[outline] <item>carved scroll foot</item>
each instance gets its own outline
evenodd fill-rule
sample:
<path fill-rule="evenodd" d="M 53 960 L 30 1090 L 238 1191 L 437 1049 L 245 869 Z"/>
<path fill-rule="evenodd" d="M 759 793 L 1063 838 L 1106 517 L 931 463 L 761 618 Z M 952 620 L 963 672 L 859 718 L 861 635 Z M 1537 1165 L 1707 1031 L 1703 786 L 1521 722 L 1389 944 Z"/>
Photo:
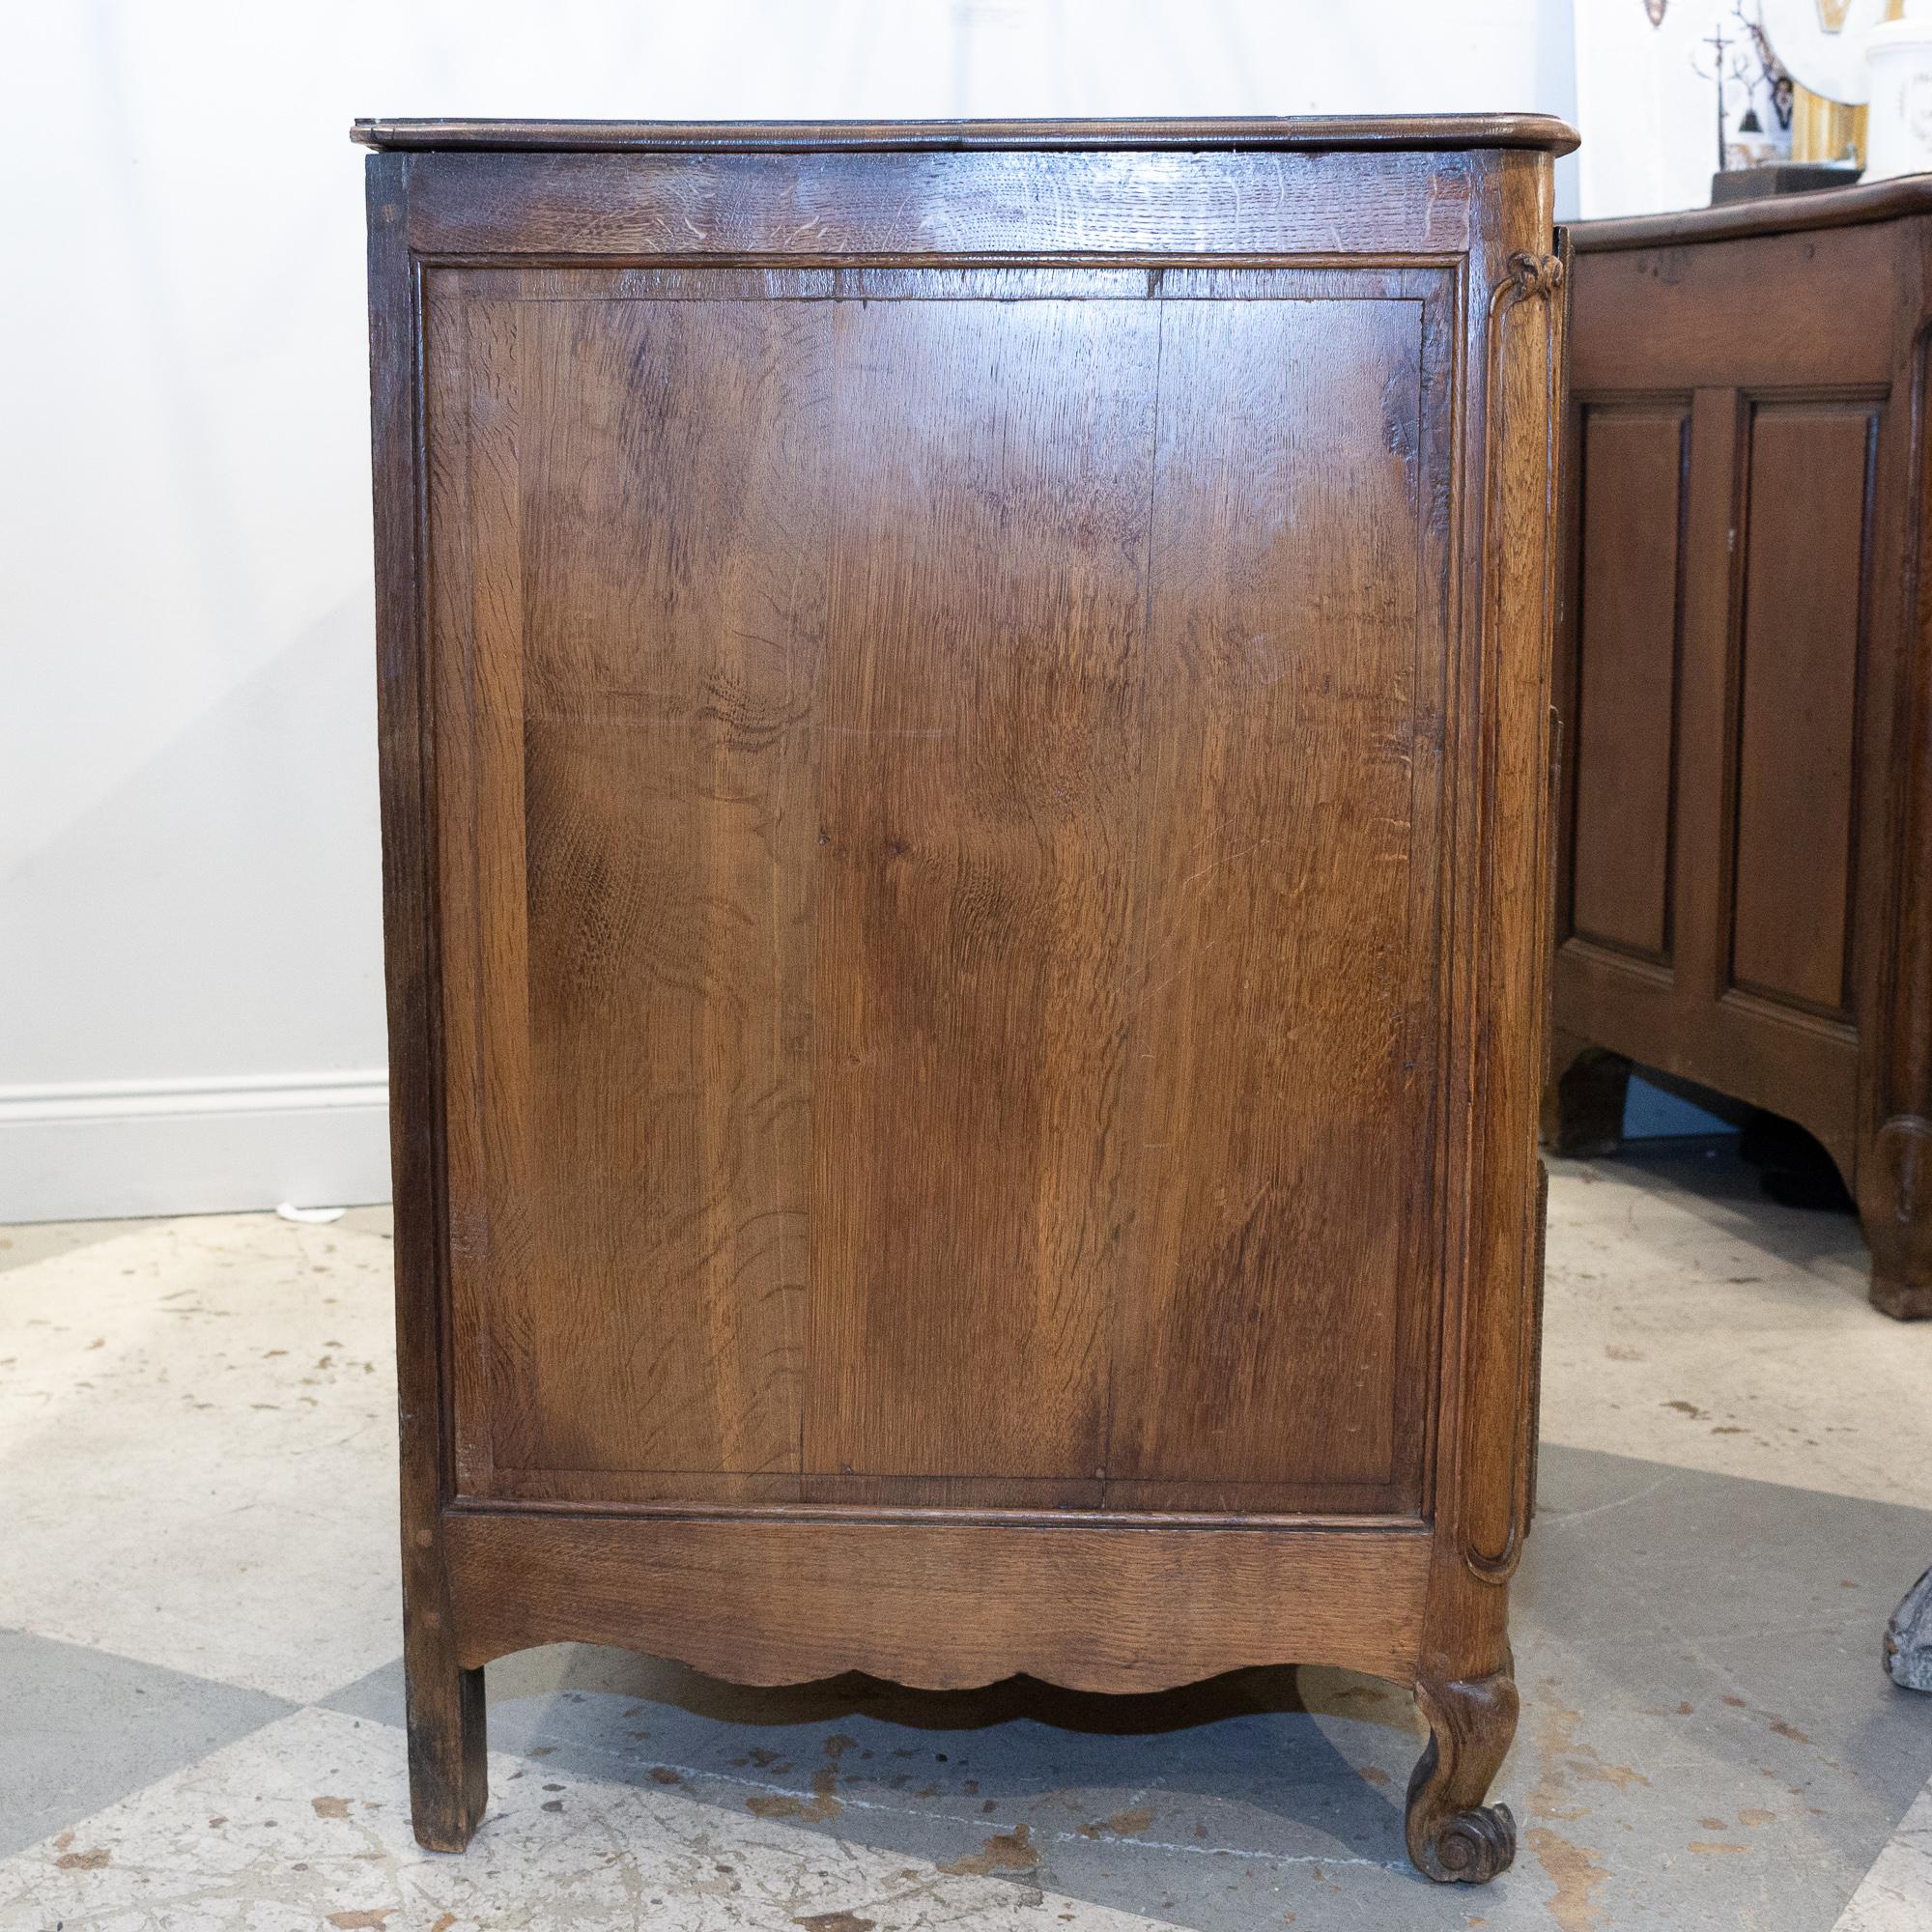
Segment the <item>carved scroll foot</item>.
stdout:
<path fill-rule="evenodd" d="M 1566 1157 L 1587 1158 L 1614 1152 L 1621 1142 L 1631 1062 L 1619 1054 L 1571 1041 L 1566 1037 L 1555 1042 L 1557 1053 L 1571 1047 L 1568 1057 L 1554 1062 L 1562 1069 L 1551 1081 L 1544 1098 L 1542 1133 L 1550 1151 Z"/>
<path fill-rule="evenodd" d="M 1512 1674 L 1504 1672 L 1473 1681 L 1417 1682 L 1416 1701 L 1432 1734 L 1408 1785 L 1406 1827 L 1408 1857 L 1422 1873 L 1435 1882 L 1486 1883 L 1512 1863 L 1516 1848 L 1516 1823 L 1507 1805 L 1482 1803 L 1513 1738 L 1520 1704 Z"/>

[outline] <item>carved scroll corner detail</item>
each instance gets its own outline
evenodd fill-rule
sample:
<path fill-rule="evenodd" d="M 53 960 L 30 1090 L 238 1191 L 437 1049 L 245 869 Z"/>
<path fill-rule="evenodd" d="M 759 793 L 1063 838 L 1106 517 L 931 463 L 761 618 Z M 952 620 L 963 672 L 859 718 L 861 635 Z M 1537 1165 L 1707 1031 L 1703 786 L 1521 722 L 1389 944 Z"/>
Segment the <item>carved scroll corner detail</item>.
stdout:
<path fill-rule="evenodd" d="M 1562 291 L 1565 271 L 1562 256 L 1552 253 L 1537 254 L 1519 250 L 1506 259 L 1504 281 L 1498 286 L 1510 303 L 1539 297 L 1554 298 Z"/>

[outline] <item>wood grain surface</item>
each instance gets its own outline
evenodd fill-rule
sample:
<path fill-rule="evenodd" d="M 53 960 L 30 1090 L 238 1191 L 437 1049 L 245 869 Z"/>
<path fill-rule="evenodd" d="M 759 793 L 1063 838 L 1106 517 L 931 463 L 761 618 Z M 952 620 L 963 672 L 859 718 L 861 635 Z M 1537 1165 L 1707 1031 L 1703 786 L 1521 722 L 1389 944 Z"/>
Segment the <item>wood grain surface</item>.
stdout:
<path fill-rule="evenodd" d="M 985 256 L 1026 263 L 1056 256 L 1330 259 L 1379 254 L 1448 261 L 1471 248 L 1482 185 L 1506 161 L 1539 165 L 1526 155 L 1316 152 L 1235 152 L 1205 162 L 1189 153 L 889 152 L 736 153 L 452 153 L 416 159 L 408 207 L 411 244 L 420 258 L 603 262 L 802 257 L 836 264 L 877 256 L 928 263 Z"/>
<path fill-rule="evenodd" d="M 1428 999 L 1434 965 L 1427 882 L 1414 933 L 1414 869 L 1434 873 L 1431 720 L 1440 707 L 1443 571 L 1423 554 L 1432 471 L 1424 452 L 1422 313 L 1411 302 L 1236 300 L 1177 303 L 1162 334 L 1163 405 L 1152 492 L 1154 576 L 1142 781 L 1148 815 L 1141 868 L 1147 920 L 1134 1025 L 1134 1135 L 1142 1146 L 1140 1251 L 1120 1298 L 1114 1447 L 1122 1474 L 1271 1486 L 1314 1476 L 1393 1484 L 1417 1501 L 1418 1465 L 1396 1466 L 1397 1406 L 1419 1398 L 1395 1378 L 1399 1328 L 1417 1293 L 1404 1261 L 1404 1212 L 1412 1177 L 1427 1157 L 1431 1072 L 1405 1070 L 1408 1003 Z"/>
<path fill-rule="evenodd" d="M 594 1519 L 467 1509 L 449 1519 L 453 1575 L 467 1605 L 460 1651 L 467 1665 L 562 1637 L 666 1652 L 701 1668 L 762 1684 L 811 1680 L 856 1667 L 932 1690 L 967 1688 L 1026 1671 L 1093 1691 L 1152 1690 L 1293 1655 L 1386 1675 L 1406 1675 L 1420 1640 L 1430 1544 L 1426 1531 L 1343 1524 L 1315 1528 L 1145 1527 L 1103 1529 L 974 1522 L 661 1520 L 620 1542 Z"/>
<path fill-rule="evenodd" d="M 1086 1479 L 1105 1467 L 1110 1310 L 1137 1203 L 1137 1129 L 1122 1091 L 1144 912 L 1136 892 L 1150 472 L 1161 312 L 1155 302 L 1023 298 L 835 304 L 827 313 L 836 347 L 833 654 L 816 717 L 822 864 L 815 968 L 814 1192 L 807 1471 L 869 1475 Z"/>
<path fill-rule="evenodd" d="M 1747 428 L 1747 511 L 1744 537 L 1732 968 L 1735 984 L 1833 1015 L 1849 1005 L 1849 915 L 1853 870 L 1854 756 L 1863 641 L 1878 412 L 1871 403 L 1780 403 L 1759 399 Z"/>
<path fill-rule="evenodd" d="M 858 290 L 724 270 L 524 286 L 514 270 L 439 271 L 430 281 L 432 495 L 444 778 L 451 1168 L 462 1478 L 479 1495 L 1092 1501 L 1118 1479 L 1128 1504 L 1419 1507 L 1426 1413 L 1427 1277 L 1440 759 L 1448 586 L 1449 284 L 1415 271 L 1046 272 L 875 271 Z"/>

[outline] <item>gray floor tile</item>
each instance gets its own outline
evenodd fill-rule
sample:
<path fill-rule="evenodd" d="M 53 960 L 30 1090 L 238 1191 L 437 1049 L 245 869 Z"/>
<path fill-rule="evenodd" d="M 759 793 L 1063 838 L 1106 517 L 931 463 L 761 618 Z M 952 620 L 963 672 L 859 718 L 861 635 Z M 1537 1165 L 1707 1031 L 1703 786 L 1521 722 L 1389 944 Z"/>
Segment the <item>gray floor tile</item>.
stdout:
<path fill-rule="evenodd" d="M 974 1871 L 951 1873 L 743 1811 L 731 1815 L 663 1783 L 615 1784 L 493 1758 L 493 1805 L 466 1856 L 428 1855 L 412 1844 L 399 1735 L 391 1728 L 310 1706 L 249 1735 L 53 1838 L 0 1861 L 0 1932 L 327 1932 L 332 1927 L 399 1932 L 1166 1932 L 1155 1920 L 1107 1911 Z"/>
<path fill-rule="evenodd" d="M 405 1723 L 403 1662 L 401 1655 L 333 1693 L 313 1700 L 320 1707 L 399 1727 Z M 493 1736 L 492 1747 L 502 1747 Z"/>
<path fill-rule="evenodd" d="M 27 1634 L 0 1630 L 0 1859 L 21 1849 L 295 1709 L 282 1699 Z"/>

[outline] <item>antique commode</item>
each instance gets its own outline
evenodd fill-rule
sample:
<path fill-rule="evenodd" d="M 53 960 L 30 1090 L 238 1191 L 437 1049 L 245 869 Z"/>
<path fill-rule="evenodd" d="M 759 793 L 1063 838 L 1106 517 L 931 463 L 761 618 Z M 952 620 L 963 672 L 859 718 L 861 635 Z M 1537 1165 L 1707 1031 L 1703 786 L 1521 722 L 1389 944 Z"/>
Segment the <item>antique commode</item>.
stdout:
<path fill-rule="evenodd" d="M 627 1645 L 758 1684 L 861 1669 L 922 1687 L 976 1686 L 1018 1671 L 1098 1691 L 1147 1690 L 1262 1662 L 1326 1662 L 1411 1684 L 1434 1735 L 1408 1797 L 1410 1854 L 1435 1878 L 1488 1879 L 1512 1854 L 1509 1813 L 1483 1804 L 1516 1721 L 1505 1598 L 1529 1514 L 1540 1245 L 1536 1117 L 1548 941 L 1550 558 L 1562 281 L 1549 213 L 1556 122 L 1491 119 L 769 125 L 368 122 L 383 775 L 394 1117 L 411 1759 L 418 1836 L 460 1849 L 484 1810 L 483 1663 L 559 1638 Z"/>
<path fill-rule="evenodd" d="M 1799 1122 L 1826 1147 L 1857 1201 L 1871 1256 L 1871 1301 L 1897 1319 L 1932 1317 L 1932 637 L 1926 380 L 1932 346 L 1932 179 L 1921 176 L 1689 212 L 1579 224 L 1576 242 L 1563 612 L 1557 654 L 1558 700 L 1567 724 L 1548 1132 L 1564 1151 L 1600 1151 L 1618 1137 L 1631 1061 L 1662 1068 Z"/>

